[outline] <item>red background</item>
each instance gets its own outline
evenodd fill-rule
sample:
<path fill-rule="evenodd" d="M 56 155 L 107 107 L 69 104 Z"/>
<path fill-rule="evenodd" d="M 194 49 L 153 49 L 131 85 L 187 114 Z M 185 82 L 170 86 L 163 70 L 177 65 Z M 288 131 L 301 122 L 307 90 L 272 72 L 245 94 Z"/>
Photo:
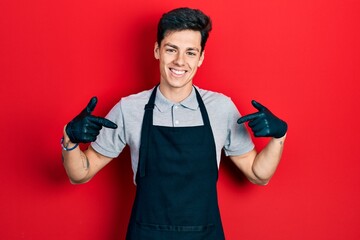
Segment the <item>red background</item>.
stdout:
<path fill-rule="evenodd" d="M 64 125 L 86 105 L 91 96 L 96 95 L 100 98 L 95 114 L 104 116 L 121 97 L 152 87 L 159 79 L 157 62 L 153 57 L 156 23 L 162 13 L 176 7 L 185 6 L 200 8 L 213 18 L 213 30 L 207 45 L 205 61 L 195 80 L 195 84 L 207 89 L 222 92 L 231 97 L 244 115 L 254 111 L 250 103 L 251 99 L 257 99 L 289 123 L 289 130 L 282 161 L 274 177 L 268 186 L 262 187 L 249 184 L 226 157 L 222 161 L 218 185 L 220 206 L 227 239 L 360 239 L 360 188 L 358 147 L 359 123 L 360 9 L 359 0 L 318 0 L 200 1 L 138 1 L 88 1 L 2 0 L 0 4 L 0 50 L 1 154 L 0 239 L 75 239 L 79 240 L 124 239 L 134 194 L 128 149 L 99 173 L 92 181 L 84 185 L 71 185 L 62 166 L 59 143 Z M 266 139 L 254 139 L 259 149 L 266 144 Z"/>

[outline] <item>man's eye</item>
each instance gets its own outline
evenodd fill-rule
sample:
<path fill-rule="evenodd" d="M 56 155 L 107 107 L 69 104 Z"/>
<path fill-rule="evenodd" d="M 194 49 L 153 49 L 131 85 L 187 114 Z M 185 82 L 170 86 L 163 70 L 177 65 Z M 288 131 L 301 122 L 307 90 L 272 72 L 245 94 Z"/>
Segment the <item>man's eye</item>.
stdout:
<path fill-rule="evenodd" d="M 194 52 L 188 52 L 187 54 L 190 56 L 196 56 L 196 53 Z"/>
<path fill-rule="evenodd" d="M 170 53 L 174 53 L 175 51 L 175 49 L 166 49 L 166 52 Z"/>

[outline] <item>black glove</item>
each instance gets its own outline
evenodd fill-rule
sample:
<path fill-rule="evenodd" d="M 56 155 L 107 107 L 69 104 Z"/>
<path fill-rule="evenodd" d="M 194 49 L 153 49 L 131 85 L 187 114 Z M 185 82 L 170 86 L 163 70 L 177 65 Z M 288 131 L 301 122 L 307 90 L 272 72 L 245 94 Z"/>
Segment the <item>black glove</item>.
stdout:
<path fill-rule="evenodd" d="M 103 126 L 109 128 L 116 129 L 117 125 L 111 121 L 107 119 L 100 117 L 92 116 L 91 114 L 95 108 L 97 101 L 97 97 L 92 97 L 86 108 L 78 115 L 74 119 L 68 123 L 65 130 L 70 139 L 71 143 L 86 143 L 95 141 L 97 136 L 102 128 Z"/>
<path fill-rule="evenodd" d="M 255 137 L 273 137 L 278 138 L 282 137 L 286 134 L 287 130 L 287 123 L 277 117 L 270 111 L 264 106 L 252 99 L 252 105 L 259 111 L 255 113 L 244 116 L 238 119 L 237 124 L 241 124 L 249 121 L 249 126 L 253 132 Z"/>

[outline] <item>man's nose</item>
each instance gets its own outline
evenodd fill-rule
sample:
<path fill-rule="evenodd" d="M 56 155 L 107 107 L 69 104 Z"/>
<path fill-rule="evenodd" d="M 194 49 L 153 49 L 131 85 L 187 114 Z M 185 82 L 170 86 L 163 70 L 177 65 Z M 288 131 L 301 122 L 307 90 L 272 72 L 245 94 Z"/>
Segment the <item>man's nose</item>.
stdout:
<path fill-rule="evenodd" d="M 183 54 L 179 53 L 178 53 L 174 61 L 175 64 L 179 66 L 181 66 L 185 64 L 185 59 Z"/>

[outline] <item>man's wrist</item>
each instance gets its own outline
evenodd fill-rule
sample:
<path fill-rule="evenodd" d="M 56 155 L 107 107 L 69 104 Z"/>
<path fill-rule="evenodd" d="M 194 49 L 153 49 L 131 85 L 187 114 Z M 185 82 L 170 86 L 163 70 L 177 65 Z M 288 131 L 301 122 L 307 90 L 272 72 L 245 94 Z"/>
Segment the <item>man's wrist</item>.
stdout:
<path fill-rule="evenodd" d="M 61 145 L 63 149 L 63 150 L 68 151 L 70 151 L 76 148 L 79 144 L 77 143 L 72 143 L 69 137 L 66 132 L 66 124 L 63 131 L 63 137 L 61 139 Z"/>
<path fill-rule="evenodd" d="M 281 136 L 283 137 L 277 138 L 273 137 L 272 140 L 275 142 L 280 142 L 278 143 L 283 144 L 286 138 L 287 133 L 286 131 L 285 135 Z"/>

